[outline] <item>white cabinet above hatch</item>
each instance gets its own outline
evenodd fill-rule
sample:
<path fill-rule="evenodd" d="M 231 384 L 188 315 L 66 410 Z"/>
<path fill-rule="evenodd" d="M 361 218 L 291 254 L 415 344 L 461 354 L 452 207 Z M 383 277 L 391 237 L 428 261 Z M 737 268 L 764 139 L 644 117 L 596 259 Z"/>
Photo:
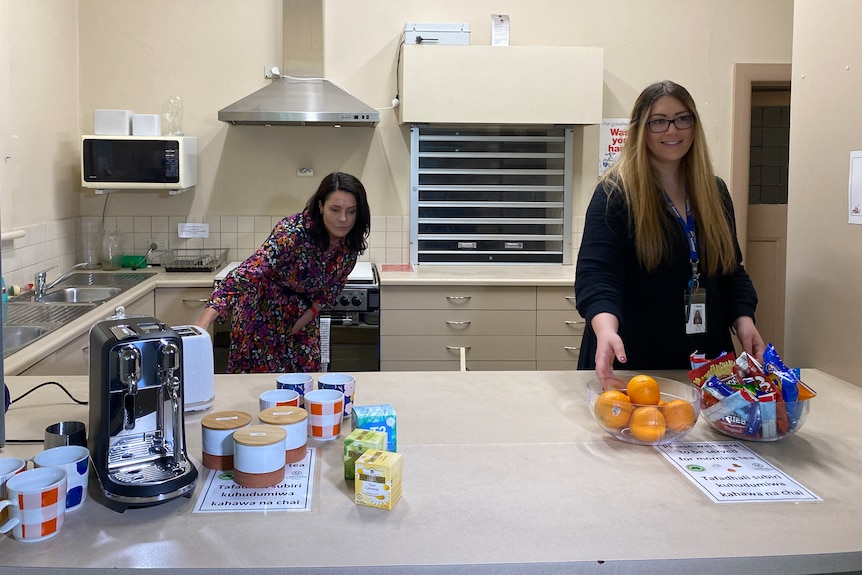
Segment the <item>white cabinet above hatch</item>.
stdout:
<path fill-rule="evenodd" d="M 398 110 L 400 123 L 493 124 L 600 124 L 602 117 L 603 73 L 603 48 L 556 46 L 446 46 L 424 44 L 404 44 L 401 61 Z"/>

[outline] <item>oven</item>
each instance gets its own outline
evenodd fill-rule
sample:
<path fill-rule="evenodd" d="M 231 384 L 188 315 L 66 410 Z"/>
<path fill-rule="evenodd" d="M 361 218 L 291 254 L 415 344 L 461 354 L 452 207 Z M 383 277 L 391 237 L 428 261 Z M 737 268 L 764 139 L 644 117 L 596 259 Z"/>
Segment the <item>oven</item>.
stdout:
<path fill-rule="evenodd" d="M 379 329 L 380 305 L 379 275 L 376 266 L 369 262 L 358 262 L 349 276 L 346 285 L 334 306 L 322 308 L 319 316 L 321 333 L 321 372 L 343 372 L 380 371 L 379 349 L 380 335 Z M 227 369 L 227 360 L 230 344 L 230 318 L 222 322 L 215 322 L 213 329 L 214 363 L 216 373 L 225 373 Z M 215 285 L 241 262 L 230 262 L 215 277 Z"/>

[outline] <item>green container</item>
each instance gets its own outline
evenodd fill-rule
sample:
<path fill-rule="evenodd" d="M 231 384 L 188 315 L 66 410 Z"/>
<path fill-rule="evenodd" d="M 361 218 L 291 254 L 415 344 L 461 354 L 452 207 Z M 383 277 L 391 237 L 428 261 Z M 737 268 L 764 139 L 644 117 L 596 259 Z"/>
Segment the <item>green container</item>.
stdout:
<path fill-rule="evenodd" d="M 134 268 L 134 269 L 147 267 L 148 262 L 146 255 L 127 255 L 122 257 L 122 267 L 125 268 Z"/>

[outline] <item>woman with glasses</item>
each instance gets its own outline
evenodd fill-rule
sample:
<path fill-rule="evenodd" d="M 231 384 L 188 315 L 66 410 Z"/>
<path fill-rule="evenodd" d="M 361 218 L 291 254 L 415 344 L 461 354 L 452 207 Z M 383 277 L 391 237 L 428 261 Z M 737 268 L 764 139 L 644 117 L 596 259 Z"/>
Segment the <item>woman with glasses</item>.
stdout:
<path fill-rule="evenodd" d="M 627 140 L 618 161 L 603 175 L 589 205 L 576 268 L 575 291 L 578 311 L 587 321 L 579 358 L 579 369 L 594 369 L 600 380 L 612 379 L 614 368 L 640 371 L 690 368 L 690 354 L 698 352 L 711 359 L 724 351 L 734 351 L 731 329 L 735 331 L 743 350 L 761 359 L 765 345 L 753 321 L 758 296 L 742 263 L 730 193 L 712 169 L 703 129 L 693 99 L 685 88 L 668 80 L 649 85 L 636 100 L 631 116 Z"/>

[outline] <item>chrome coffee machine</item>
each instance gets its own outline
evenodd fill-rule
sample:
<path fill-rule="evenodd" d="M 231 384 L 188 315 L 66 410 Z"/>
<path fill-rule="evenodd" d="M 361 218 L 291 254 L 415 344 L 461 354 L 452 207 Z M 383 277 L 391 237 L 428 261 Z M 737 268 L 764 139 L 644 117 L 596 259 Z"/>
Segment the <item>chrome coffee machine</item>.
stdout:
<path fill-rule="evenodd" d="M 198 474 L 197 469 L 186 455 L 184 427 L 182 337 L 170 327 L 152 317 L 115 317 L 95 324 L 90 331 L 89 445 L 94 467 L 108 507 L 121 512 L 130 507 L 142 507 L 156 504 L 181 496 L 191 497 Z"/>

